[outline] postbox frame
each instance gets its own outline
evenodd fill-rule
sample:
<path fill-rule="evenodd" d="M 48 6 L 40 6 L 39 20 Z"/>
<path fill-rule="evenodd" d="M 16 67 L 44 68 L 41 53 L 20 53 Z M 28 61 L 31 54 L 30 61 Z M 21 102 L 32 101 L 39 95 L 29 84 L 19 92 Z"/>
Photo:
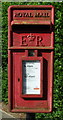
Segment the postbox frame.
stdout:
<path fill-rule="evenodd" d="M 33 49 L 42 50 L 46 52 L 47 51 L 51 51 L 51 56 L 50 61 L 51 59 L 50 66 L 50 77 L 48 83 L 49 87 L 48 90 L 47 99 L 48 97 L 47 101 L 46 101 L 42 99 L 36 99 L 41 102 L 39 103 L 38 101 L 38 104 L 42 106 L 44 103 L 44 106 L 47 106 L 47 108 L 37 108 L 39 109 L 34 108 L 28 109 L 30 108 L 24 108 L 24 105 L 22 110 L 22 108 L 18 108 L 20 109 L 16 108 L 15 109 L 15 105 L 14 101 L 15 103 L 14 99 L 15 99 L 13 95 L 14 95 L 14 87 L 13 89 L 14 82 L 12 80 L 12 75 L 10 74 L 14 74 L 12 72 L 12 68 L 13 60 L 12 62 L 13 58 L 13 53 L 20 50 L 20 51 L 23 50 L 27 50 L 25 49 L 29 50 L 30 48 L 30 47 L 25 46 L 27 47 L 20 46 L 22 47 L 17 47 L 17 46 L 15 47 L 11 45 L 11 39 L 12 31 L 12 27 L 15 23 L 15 25 L 17 24 L 16 21 L 12 21 L 11 14 L 12 16 L 12 10 L 16 8 L 21 9 L 19 8 L 23 9 L 27 8 L 31 9 L 29 8 L 35 9 L 36 7 L 36 9 L 40 8 L 38 9 L 45 8 L 51 8 L 52 12 L 52 18 L 51 16 L 52 25 L 54 25 L 54 7 L 51 5 L 29 5 L 31 6 L 27 5 L 20 5 L 22 6 L 18 5 L 12 5 L 14 6 L 10 6 L 8 10 L 8 92 L 9 90 L 8 94 L 8 98 L 9 108 L 11 112 L 27 112 L 38 113 L 36 112 L 41 113 L 43 113 L 52 112 L 52 101 L 53 93 L 52 95 L 53 91 L 52 93 L 53 89 L 53 71 L 54 65 L 53 67 L 54 58 L 53 60 L 54 52 L 53 54 L 54 46 L 54 33 L 52 30 L 52 42 L 50 47 L 33 47 L 35 48 L 31 47 L 32 50 Z M 43 24 L 47 25 L 51 25 L 50 22 L 47 21 L 47 23 L 44 23 L 44 21 L 40 24 L 44 25 Z M 35 23 L 31 23 L 29 20 L 30 23 L 29 24 L 33 24 Z M 32 102 L 34 99 L 33 97 Z M 20 20 L 19 23 L 20 25 Z M 40 101 L 42 100 L 43 102 Z M 27 23 L 28 24 L 28 20 Z M 23 24 L 22 22 L 21 24 Z M 13 86 L 12 84 L 13 82 Z M 36 24 L 37 26 L 37 23 Z"/>

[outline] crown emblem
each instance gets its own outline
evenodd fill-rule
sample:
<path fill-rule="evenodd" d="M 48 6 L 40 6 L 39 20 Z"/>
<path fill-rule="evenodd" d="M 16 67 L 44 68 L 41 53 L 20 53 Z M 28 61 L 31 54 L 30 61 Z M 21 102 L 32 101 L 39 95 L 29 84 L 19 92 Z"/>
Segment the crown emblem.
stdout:
<path fill-rule="evenodd" d="M 34 41 L 35 37 L 34 35 L 30 33 L 31 34 L 27 36 L 27 37 L 29 41 L 30 43 L 30 41 Z"/>

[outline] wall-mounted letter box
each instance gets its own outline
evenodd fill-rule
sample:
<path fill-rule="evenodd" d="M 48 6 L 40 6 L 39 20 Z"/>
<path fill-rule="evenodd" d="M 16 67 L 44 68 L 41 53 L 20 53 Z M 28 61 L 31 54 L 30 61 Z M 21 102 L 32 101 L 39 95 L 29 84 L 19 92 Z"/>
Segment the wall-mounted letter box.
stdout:
<path fill-rule="evenodd" d="M 54 7 L 51 5 L 47 5 L 35 6 L 29 5 L 31 6 L 26 5 L 22 6 L 18 5 L 13 5 L 15 6 L 10 6 L 8 10 L 8 90 L 9 106 L 11 111 L 14 112 L 43 112 L 41 113 L 47 112 L 51 112 L 52 110 L 52 97 L 53 79 L 53 59 L 54 41 Z"/>

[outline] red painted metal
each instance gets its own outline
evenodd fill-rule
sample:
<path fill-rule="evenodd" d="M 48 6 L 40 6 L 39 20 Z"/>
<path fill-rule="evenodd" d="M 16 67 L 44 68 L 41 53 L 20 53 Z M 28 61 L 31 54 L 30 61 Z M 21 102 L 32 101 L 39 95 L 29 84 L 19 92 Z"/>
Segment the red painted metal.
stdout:
<path fill-rule="evenodd" d="M 8 10 L 8 98 L 9 108 L 11 112 L 28 112 L 33 113 L 38 112 L 43 113 L 52 112 L 52 103 L 53 77 L 53 57 L 54 51 L 53 53 L 54 47 L 54 27 L 53 29 L 54 23 L 54 7 L 51 5 L 39 5 L 41 6 L 35 5 L 36 6 L 28 5 L 12 5 L 14 6 L 10 6 Z M 24 60 L 39 60 L 40 62 L 41 67 L 40 68 L 40 93 L 39 95 L 33 94 L 25 94 L 25 96 L 22 92 L 23 88 L 22 83 L 23 82 L 22 75 L 23 74 L 22 67 L 22 61 Z M 32 52 L 35 54 L 31 56 L 30 53 L 30 52 Z"/>

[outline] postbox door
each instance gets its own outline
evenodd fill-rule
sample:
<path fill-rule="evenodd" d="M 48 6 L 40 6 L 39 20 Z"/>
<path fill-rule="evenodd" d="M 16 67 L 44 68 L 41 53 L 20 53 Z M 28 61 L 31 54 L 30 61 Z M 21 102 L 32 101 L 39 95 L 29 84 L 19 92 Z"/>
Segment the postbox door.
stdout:
<path fill-rule="evenodd" d="M 49 98 L 49 94 L 48 94 L 50 90 L 50 87 L 47 86 L 50 86 L 50 82 L 52 81 L 49 81 L 53 78 L 51 78 L 52 74 L 52 71 L 53 67 L 51 70 L 51 66 L 52 62 L 51 64 L 52 61 L 50 60 L 53 60 L 53 52 L 46 52 L 42 50 L 41 52 L 39 49 L 39 54 L 38 56 L 40 57 L 30 57 L 32 58 L 28 57 L 30 58 L 26 57 L 22 57 L 25 56 L 26 53 L 24 49 L 23 51 L 18 51 L 20 52 L 16 51 L 12 52 L 12 57 L 13 61 L 12 63 L 13 67 L 12 72 L 13 77 L 12 78 L 12 87 L 11 89 L 13 93 L 13 97 L 10 99 L 12 99 L 13 107 L 18 108 L 20 108 L 20 105 L 22 108 L 24 104 L 25 109 L 27 108 L 28 104 L 29 101 L 29 109 L 35 106 L 36 107 L 38 108 L 41 107 L 42 104 L 45 105 L 42 107 L 45 107 L 46 110 L 47 104 L 47 99 Z M 35 85 L 33 86 L 33 87 L 35 91 L 33 91 L 31 90 L 31 91 L 25 88 L 28 87 L 31 87 L 29 88 L 30 90 L 32 86 L 34 84 L 35 84 L 37 83 L 33 83 L 31 82 L 30 84 L 29 82 L 31 81 L 27 81 L 23 79 L 24 76 L 23 75 L 27 72 L 25 71 L 24 73 L 23 69 L 23 65 L 27 63 L 27 61 L 29 66 L 30 64 L 29 62 L 31 61 L 32 62 L 34 61 L 36 65 L 37 69 L 39 69 L 41 72 L 38 71 L 37 73 L 39 76 L 39 72 L 40 74 L 39 78 L 41 77 L 40 83 L 39 81 L 40 87 L 39 84 L 37 88 Z M 32 76 L 33 75 L 32 71 L 33 73 L 34 65 L 33 68 L 33 69 L 30 69 L 31 71 L 29 71 L 29 73 L 31 72 Z M 32 82 L 38 82 L 37 78 L 36 80 L 34 81 Z M 26 84 L 26 81 L 27 83 L 28 85 L 28 82 L 29 84 L 28 86 Z M 40 101 L 41 104 L 40 105 L 39 103 L 39 99 Z M 35 73 L 34 75 L 36 75 L 36 77 L 38 77 Z M 40 91 L 37 89 L 38 87 L 40 90 Z M 45 100 L 45 103 L 44 104 L 43 103 Z M 39 62 L 41 64 L 39 65 Z M 42 57 L 39 56 L 41 55 Z M 24 64 L 22 63 L 25 62 Z M 42 67 L 38 67 L 40 66 L 41 66 Z M 29 78 L 28 76 L 27 79 Z M 33 62 L 32 66 L 33 64 L 34 64 Z M 29 80 L 31 80 L 30 78 Z M 35 79 L 31 79 L 33 80 Z M 32 103 L 32 107 L 31 105 Z M 39 106 L 37 105 L 39 104 Z M 38 66 L 37 65 L 38 63 Z M 31 84 L 32 84 L 32 85 L 30 85 Z"/>

